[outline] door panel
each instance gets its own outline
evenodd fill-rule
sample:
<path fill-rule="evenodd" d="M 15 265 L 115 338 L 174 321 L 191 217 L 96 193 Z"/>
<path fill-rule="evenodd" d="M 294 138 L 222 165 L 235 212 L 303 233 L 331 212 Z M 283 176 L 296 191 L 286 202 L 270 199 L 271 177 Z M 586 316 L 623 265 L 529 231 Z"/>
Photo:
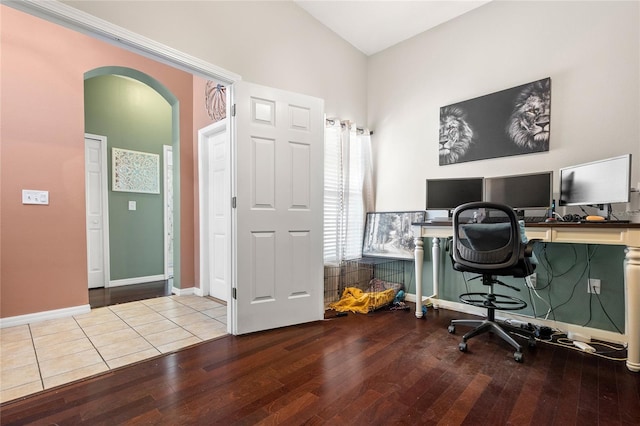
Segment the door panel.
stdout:
<path fill-rule="evenodd" d="M 251 137 L 251 145 L 252 173 L 252 197 L 254 209 L 264 209 L 271 210 L 275 209 L 275 166 L 275 140 L 255 137 Z"/>
<path fill-rule="evenodd" d="M 276 269 L 275 248 L 276 244 L 274 232 L 252 232 L 252 247 L 251 254 L 254 259 L 251 278 L 251 292 L 250 299 L 252 303 L 274 302 L 276 299 Z"/>
<path fill-rule="evenodd" d="M 320 99 L 243 82 L 238 82 L 233 85 L 236 110 L 234 129 L 236 153 L 235 188 L 237 203 L 235 214 L 237 274 L 234 281 L 237 297 L 234 301 L 234 333 L 239 334 L 323 319 L 323 204 L 323 166 L 324 102 Z"/>

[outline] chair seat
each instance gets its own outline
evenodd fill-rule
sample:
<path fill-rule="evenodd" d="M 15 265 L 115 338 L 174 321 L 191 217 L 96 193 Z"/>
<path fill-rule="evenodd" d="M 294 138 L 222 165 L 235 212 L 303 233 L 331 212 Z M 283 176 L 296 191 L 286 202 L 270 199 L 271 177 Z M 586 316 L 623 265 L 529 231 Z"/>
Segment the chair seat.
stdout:
<path fill-rule="evenodd" d="M 486 268 L 472 267 L 453 262 L 453 269 L 462 272 L 467 272 L 479 274 L 484 274 L 489 273 L 494 276 L 509 276 L 517 278 L 523 278 L 532 274 L 535 270 L 535 265 L 531 262 L 529 258 L 524 258 L 516 264 L 508 268 L 500 269 L 491 269 L 489 264 Z"/>

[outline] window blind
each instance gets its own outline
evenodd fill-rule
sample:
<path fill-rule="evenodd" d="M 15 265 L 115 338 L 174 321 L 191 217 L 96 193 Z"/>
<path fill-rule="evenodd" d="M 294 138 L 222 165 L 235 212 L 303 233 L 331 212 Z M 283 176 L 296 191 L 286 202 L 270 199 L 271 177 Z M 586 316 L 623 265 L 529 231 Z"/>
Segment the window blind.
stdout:
<path fill-rule="evenodd" d="M 337 265 L 346 260 L 359 258 L 362 254 L 362 242 L 366 209 L 364 199 L 365 176 L 371 176 L 370 147 L 370 138 L 367 131 L 365 136 L 359 134 L 355 126 L 333 120 L 328 122 L 325 134 L 324 219 L 324 260 L 326 265 Z"/>

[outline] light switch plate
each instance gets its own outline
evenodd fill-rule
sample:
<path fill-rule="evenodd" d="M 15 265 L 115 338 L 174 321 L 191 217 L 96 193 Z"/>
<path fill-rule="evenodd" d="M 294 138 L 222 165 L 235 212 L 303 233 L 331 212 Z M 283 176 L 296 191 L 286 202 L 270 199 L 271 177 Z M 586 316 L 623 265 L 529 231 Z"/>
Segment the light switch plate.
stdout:
<path fill-rule="evenodd" d="M 128 205 L 128 209 L 131 211 L 135 211 L 137 208 L 136 201 L 129 201 Z"/>
<path fill-rule="evenodd" d="M 24 204 L 49 205 L 49 191 L 37 190 L 27 190 L 25 188 L 22 192 L 22 203 Z"/>

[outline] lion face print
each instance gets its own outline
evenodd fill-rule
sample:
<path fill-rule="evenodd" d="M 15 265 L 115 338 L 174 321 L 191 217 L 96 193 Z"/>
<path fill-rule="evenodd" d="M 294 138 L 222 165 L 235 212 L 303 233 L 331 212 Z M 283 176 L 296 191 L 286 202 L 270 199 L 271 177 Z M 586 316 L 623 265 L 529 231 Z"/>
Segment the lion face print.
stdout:
<path fill-rule="evenodd" d="M 454 163 L 464 156 L 473 142 L 474 135 L 473 131 L 467 122 L 465 113 L 461 108 L 449 106 L 441 108 L 440 118 L 439 141 L 439 156 L 441 165 Z"/>
<path fill-rule="evenodd" d="M 548 150 L 550 130 L 550 79 L 533 83 L 525 87 L 516 98 L 514 109 L 507 125 L 507 132 L 512 141 L 518 146 L 525 149 L 539 151 Z"/>

